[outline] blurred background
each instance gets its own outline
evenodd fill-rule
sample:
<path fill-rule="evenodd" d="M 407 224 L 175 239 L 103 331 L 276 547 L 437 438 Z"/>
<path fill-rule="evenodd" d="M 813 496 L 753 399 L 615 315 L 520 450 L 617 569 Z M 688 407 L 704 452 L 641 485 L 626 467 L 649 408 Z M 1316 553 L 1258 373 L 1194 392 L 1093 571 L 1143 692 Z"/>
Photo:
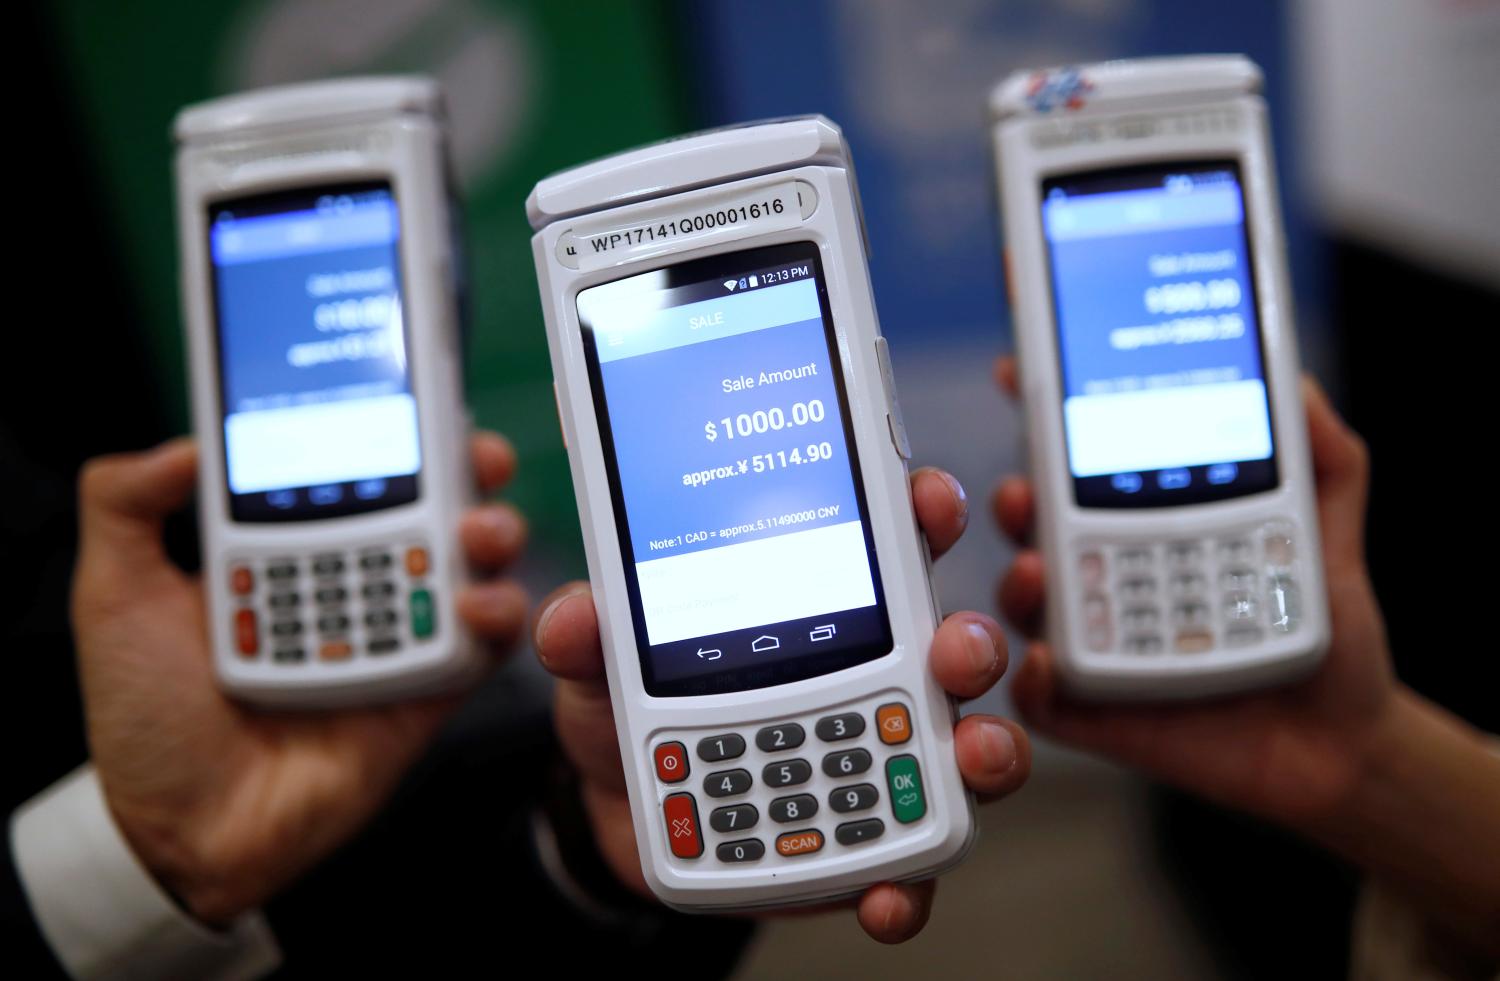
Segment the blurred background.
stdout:
<path fill-rule="evenodd" d="M 536 179 L 574 163 L 691 129 L 772 116 L 820 111 L 843 125 L 858 168 L 871 241 L 873 283 L 917 460 L 953 470 L 969 490 L 976 520 L 937 573 L 946 608 L 992 611 L 995 581 L 1009 558 L 984 505 L 991 485 L 1018 467 L 1016 415 L 994 389 L 987 366 L 1011 344 L 1001 284 L 984 99 L 993 83 L 1016 68 L 1149 54 L 1243 51 L 1266 71 L 1304 359 L 1374 449 L 1371 561 L 1404 679 L 1489 731 L 1500 730 L 1494 693 L 1470 678 L 1495 658 L 1484 623 L 1487 558 L 1456 553 L 1493 540 L 1487 471 L 1496 419 L 1482 346 L 1500 323 L 1500 101 L 1500 4 L 1489 0 L 926 0 L 764 0 L 758 3 L 475 0 L 223 0 L 216 2 L 60 0 L 27 9 L 12 44 L 39 57 L 10 144 L 22 221 L 12 260 L 0 448 L 0 540 L 10 572 L 3 653 L 12 673 L 0 687 L 10 745 L 3 780 L 7 812 L 85 756 L 66 616 L 76 469 L 90 454 L 145 446 L 188 428 L 167 128 L 181 105 L 237 90 L 332 75 L 419 70 L 446 84 L 467 220 L 474 307 L 467 389 L 477 422 L 510 435 L 524 464 L 509 497 L 527 513 L 534 533 L 525 575 L 537 595 L 585 571 L 565 455 L 559 437 L 522 201 Z M 943 884 L 932 925 L 917 941 L 892 951 L 865 940 L 849 915 L 801 917 L 760 930 L 737 976 L 1257 977 L 1276 971 L 1295 950 L 1301 974 L 1343 976 L 1353 875 L 1295 840 L 1163 790 L 1112 766 L 1042 743 L 1027 790 L 986 812 L 979 851 Z M 449 738 L 483 736 L 504 719 L 532 721 L 545 709 L 545 681 L 525 654 L 466 709 Z M 173 532 L 190 557 L 191 521 Z M 1003 690 L 981 707 L 1008 711 Z"/>

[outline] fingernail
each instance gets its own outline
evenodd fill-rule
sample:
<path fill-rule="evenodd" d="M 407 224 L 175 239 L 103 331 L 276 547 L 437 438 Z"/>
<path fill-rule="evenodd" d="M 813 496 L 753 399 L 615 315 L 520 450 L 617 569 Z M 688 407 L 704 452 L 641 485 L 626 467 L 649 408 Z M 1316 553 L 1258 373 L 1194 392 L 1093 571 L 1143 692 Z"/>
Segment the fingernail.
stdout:
<path fill-rule="evenodd" d="M 960 520 L 966 524 L 968 517 L 968 501 L 967 496 L 960 482 L 952 475 L 945 471 L 941 473 L 949 485 L 958 503 Z"/>
<path fill-rule="evenodd" d="M 998 722 L 992 721 L 980 722 L 979 742 L 984 769 L 993 774 L 1003 774 L 1015 765 L 1017 758 L 1017 749 L 1014 738 L 1008 728 Z"/>
<path fill-rule="evenodd" d="M 512 545 L 517 541 L 521 533 L 521 525 L 516 516 L 510 512 L 500 508 L 491 507 L 482 509 L 477 512 L 479 518 L 491 534 L 504 545 Z"/>
<path fill-rule="evenodd" d="M 979 623 L 971 621 L 965 625 L 965 645 L 971 661 L 971 667 L 978 675 L 989 675 L 993 670 L 998 659 L 994 641 L 988 631 Z"/>
<path fill-rule="evenodd" d="M 557 598 L 545 608 L 537 622 L 534 639 L 534 645 L 539 659 L 545 667 L 550 663 L 543 643 L 550 620 L 558 608 L 574 594 L 568 593 Z"/>
<path fill-rule="evenodd" d="M 539 658 L 544 665 L 550 664 L 544 650 L 542 641 L 545 636 L 550 620 L 563 603 L 575 597 L 588 594 L 590 587 L 585 583 L 580 583 L 569 589 L 550 603 L 543 611 L 538 619 L 534 635 L 535 646 Z"/>

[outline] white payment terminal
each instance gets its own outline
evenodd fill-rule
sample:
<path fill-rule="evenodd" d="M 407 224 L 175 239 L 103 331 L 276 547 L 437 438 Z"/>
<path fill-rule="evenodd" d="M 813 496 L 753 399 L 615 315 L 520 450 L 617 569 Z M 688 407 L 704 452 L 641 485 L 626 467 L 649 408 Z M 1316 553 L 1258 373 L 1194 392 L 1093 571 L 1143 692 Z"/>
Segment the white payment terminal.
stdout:
<path fill-rule="evenodd" d="M 1311 672 L 1329 641 L 1323 574 L 1282 228 L 1259 68 L 1241 56 L 1199 56 L 1126 61 L 1014 74 L 993 91 L 991 106 L 1007 264 L 1041 548 L 1048 571 L 1047 631 L 1064 683 L 1078 695 L 1103 699 L 1156 699 L 1217 695 L 1281 682 Z"/>
<path fill-rule="evenodd" d="M 683 909 L 730 909 L 810 902 L 853 893 L 876 882 L 928 877 L 959 861 L 976 827 L 954 755 L 952 706 L 928 669 L 928 650 L 939 619 L 910 493 L 906 442 L 873 303 L 851 162 L 839 128 L 823 117 L 805 117 L 706 132 L 609 157 L 544 179 L 527 199 L 540 289 L 641 860 L 647 881 L 664 902 Z"/>
<path fill-rule="evenodd" d="M 457 539 L 458 517 L 475 494 L 463 392 L 456 242 L 440 89 L 432 81 L 415 77 L 372 77 L 305 84 L 230 96 L 184 109 L 175 121 L 178 214 L 194 425 L 200 451 L 199 502 L 204 578 L 217 673 L 226 692 L 273 706 L 329 707 L 423 694 L 461 684 L 479 668 L 481 653 L 449 611 L 467 572 Z"/>

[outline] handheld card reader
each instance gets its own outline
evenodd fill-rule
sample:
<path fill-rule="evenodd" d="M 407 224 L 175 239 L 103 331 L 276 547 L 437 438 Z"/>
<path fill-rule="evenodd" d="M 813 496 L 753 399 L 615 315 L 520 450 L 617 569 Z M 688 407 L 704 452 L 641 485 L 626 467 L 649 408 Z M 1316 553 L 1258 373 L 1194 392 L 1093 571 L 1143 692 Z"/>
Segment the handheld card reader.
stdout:
<path fill-rule="evenodd" d="M 466 572 L 456 533 L 461 511 L 475 495 L 463 396 L 455 224 L 440 90 L 430 79 L 380 77 L 311 83 L 236 95 L 186 108 L 175 119 L 177 197 L 194 425 L 200 451 L 199 500 L 204 579 L 218 678 L 230 694 L 267 705 L 325 707 L 417 695 L 462 684 L 480 667 L 480 651 L 449 612 Z"/>
<path fill-rule="evenodd" d="M 1048 572 L 1047 631 L 1064 684 L 1078 695 L 1102 699 L 1155 699 L 1217 695 L 1282 682 L 1311 672 L 1329 642 L 1323 575 L 1284 246 L 1260 71 L 1243 56 L 1204 56 L 1124 61 L 1011 75 L 992 94 L 993 135 L 1040 546 Z"/>
<path fill-rule="evenodd" d="M 874 309 L 853 172 L 840 129 L 818 116 L 711 131 L 627 152 L 551 176 L 537 185 L 527 203 L 564 436 L 567 442 L 641 862 L 652 890 L 670 906 L 703 911 L 804 903 L 854 893 L 875 882 L 930 877 L 961 859 L 976 827 L 954 756 L 952 706 L 928 668 L 928 651 L 939 617 L 910 494 L 906 441 Z"/>

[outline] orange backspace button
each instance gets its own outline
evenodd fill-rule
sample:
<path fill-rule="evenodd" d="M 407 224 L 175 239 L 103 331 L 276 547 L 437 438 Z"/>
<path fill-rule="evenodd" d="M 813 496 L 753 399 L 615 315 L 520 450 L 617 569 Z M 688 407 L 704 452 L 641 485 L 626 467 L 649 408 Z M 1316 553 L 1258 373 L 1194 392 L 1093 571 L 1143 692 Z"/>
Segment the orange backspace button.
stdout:
<path fill-rule="evenodd" d="M 822 849 L 824 842 L 824 837 L 821 832 L 814 829 L 782 834 L 776 840 L 776 847 L 778 854 L 788 857 L 816 852 Z"/>
<path fill-rule="evenodd" d="M 911 727 L 909 713 L 906 707 L 900 703 L 889 703 L 878 707 L 876 715 L 877 729 L 882 742 L 889 745 L 905 743 L 911 736 Z"/>
<path fill-rule="evenodd" d="M 429 557 L 427 551 L 420 547 L 411 547 L 405 553 L 405 565 L 407 573 L 414 578 L 424 576 L 429 571 Z"/>

